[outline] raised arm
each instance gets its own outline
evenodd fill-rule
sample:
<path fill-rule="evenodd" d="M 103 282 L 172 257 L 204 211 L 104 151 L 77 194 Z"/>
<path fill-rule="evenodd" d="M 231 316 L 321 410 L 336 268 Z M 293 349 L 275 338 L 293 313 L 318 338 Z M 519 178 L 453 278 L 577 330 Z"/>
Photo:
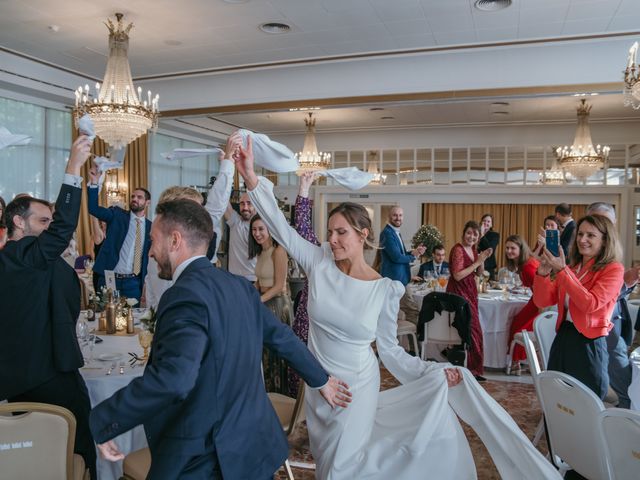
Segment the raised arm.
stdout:
<path fill-rule="evenodd" d="M 79 171 L 89 157 L 91 143 L 86 136 L 79 136 L 72 146 L 71 154 L 66 167 L 64 179 L 56 203 L 52 221 L 48 228 L 41 233 L 35 241 L 27 243 L 21 255 L 27 265 L 41 266 L 58 258 L 68 247 L 76 228 L 80 209 L 82 178 Z"/>
<path fill-rule="evenodd" d="M 214 254 L 216 254 L 219 242 L 222 237 L 221 220 L 227 209 L 230 208 L 229 204 L 229 200 L 233 184 L 234 167 L 233 160 L 225 157 L 220 163 L 220 167 L 218 175 L 214 184 L 209 191 L 205 208 L 211 217 L 213 224 L 213 228 L 216 235 L 216 244 Z"/>
<path fill-rule="evenodd" d="M 300 176 L 300 182 L 299 191 L 296 199 L 295 208 L 294 228 L 300 235 L 308 241 L 316 245 L 320 245 L 312 226 L 311 215 L 311 202 L 309 198 L 309 189 L 315 178 L 314 173 L 306 172 Z"/>
<path fill-rule="evenodd" d="M 100 176 L 96 165 L 95 164 L 90 167 L 89 174 L 90 182 L 87 189 L 88 210 L 91 215 L 100 220 L 110 223 L 113 218 L 113 210 L 99 206 L 98 198 L 99 194 L 99 182 Z"/>
<path fill-rule="evenodd" d="M 251 137 L 248 137 L 247 149 L 240 146 L 236 161 L 236 167 L 243 178 L 252 202 L 260 216 L 267 226 L 271 234 L 302 267 L 309 274 L 314 266 L 322 261 L 323 253 L 320 247 L 311 244 L 301 237 L 289 224 L 279 208 L 273 192 L 273 185 L 270 181 L 263 177 L 258 178 L 254 171 L 252 144 Z"/>

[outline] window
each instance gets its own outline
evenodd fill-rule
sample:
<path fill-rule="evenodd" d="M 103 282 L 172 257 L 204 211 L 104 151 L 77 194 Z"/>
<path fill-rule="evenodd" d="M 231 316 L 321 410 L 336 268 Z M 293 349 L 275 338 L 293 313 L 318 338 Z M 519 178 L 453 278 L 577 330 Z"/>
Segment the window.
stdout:
<path fill-rule="evenodd" d="M 64 177 L 64 167 L 70 153 L 72 120 L 70 112 L 48 108 L 25 102 L 0 97 L 0 125 L 8 129 L 11 133 L 28 135 L 32 137 L 30 144 L 25 146 L 10 147 L 0 151 L 0 166 L 2 173 L 0 177 L 0 194 L 8 203 L 17 193 L 25 193 L 51 201 L 55 200 Z"/>

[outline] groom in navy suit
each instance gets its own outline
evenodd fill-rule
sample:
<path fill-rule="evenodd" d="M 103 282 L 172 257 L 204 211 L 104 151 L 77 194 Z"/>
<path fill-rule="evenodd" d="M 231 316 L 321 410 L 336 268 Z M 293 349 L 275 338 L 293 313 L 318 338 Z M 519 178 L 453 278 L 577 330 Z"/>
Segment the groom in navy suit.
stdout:
<path fill-rule="evenodd" d="M 409 282 L 411 278 L 410 273 L 410 263 L 423 254 L 425 249 L 422 245 L 411 251 L 406 251 L 400 232 L 400 227 L 403 221 L 403 212 L 402 208 L 398 206 L 394 206 L 389 213 L 388 223 L 381 233 L 379 241 L 381 249 L 381 264 L 380 275 L 399 281 L 406 286 Z"/>
<path fill-rule="evenodd" d="M 203 207 L 188 199 L 159 203 L 151 230 L 152 244 L 150 255 L 157 261 L 160 278 L 172 279 L 174 283 L 161 297 L 150 358 L 143 375 L 94 408 L 90 417 L 91 428 L 102 455 L 110 461 L 124 458 L 111 439 L 139 424 L 144 424 L 151 455 L 150 479 L 199 478 L 216 479 L 270 479 L 288 456 L 288 444 L 280 423 L 266 394 L 260 368 L 263 344 L 293 365 L 311 388 L 320 389 L 323 396 L 331 406 L 347 406 L 350 395 L 347 385 L 327 374 L 298 338 L 261 303 L 258 291 L 246 280 L 214 267 L 205 256 L 214 229 L 210 217 Z"/>

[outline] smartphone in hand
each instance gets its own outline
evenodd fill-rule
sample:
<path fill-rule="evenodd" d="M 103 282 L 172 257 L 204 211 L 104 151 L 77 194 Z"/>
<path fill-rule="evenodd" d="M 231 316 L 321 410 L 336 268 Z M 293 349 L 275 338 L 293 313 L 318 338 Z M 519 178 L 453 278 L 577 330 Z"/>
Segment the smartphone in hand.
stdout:
<path fill-rule="evenodd" d="M 559 258 L 559 250 L 560 246 L 559 239 L 559 230 L 545 230 L 545 245 L 547 250 L 555 256 Z"/>

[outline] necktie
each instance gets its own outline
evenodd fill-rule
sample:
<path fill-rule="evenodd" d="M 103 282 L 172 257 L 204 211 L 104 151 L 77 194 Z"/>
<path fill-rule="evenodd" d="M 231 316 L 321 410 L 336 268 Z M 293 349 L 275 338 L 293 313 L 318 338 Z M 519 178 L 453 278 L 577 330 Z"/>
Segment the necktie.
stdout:
<path fill-rule="evenodd" d="M 136 225 L 135 242 L 134 251 L 133 272 L 135 275 L 139 275 L 141 271 L 142 261 L 142 244 L 141 246 L 142 232 L 141 224 L 140 220 L 136 219 Z"/>

